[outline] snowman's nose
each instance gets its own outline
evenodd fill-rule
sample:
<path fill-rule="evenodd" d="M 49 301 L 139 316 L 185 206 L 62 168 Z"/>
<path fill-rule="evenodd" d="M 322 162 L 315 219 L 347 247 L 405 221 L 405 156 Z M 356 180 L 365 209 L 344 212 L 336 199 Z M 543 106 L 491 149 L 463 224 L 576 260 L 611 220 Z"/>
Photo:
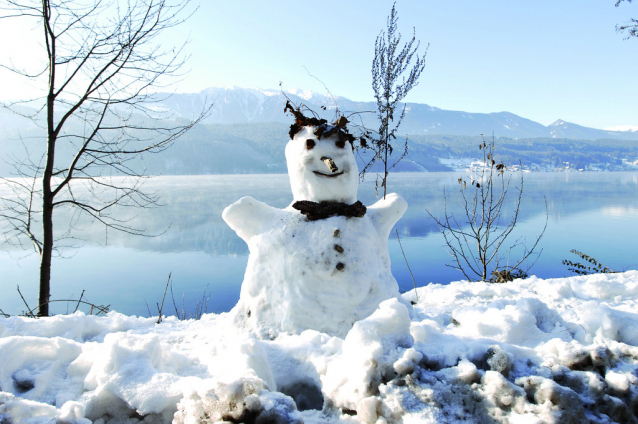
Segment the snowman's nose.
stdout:
<path fill-rule="evenodd" d="M 331 158 L 327 157 L 322 157 L 321 159 L 326 165 L 330 170 L 333 173 L 338 171 L 338 168 L 334 161 Z"/>

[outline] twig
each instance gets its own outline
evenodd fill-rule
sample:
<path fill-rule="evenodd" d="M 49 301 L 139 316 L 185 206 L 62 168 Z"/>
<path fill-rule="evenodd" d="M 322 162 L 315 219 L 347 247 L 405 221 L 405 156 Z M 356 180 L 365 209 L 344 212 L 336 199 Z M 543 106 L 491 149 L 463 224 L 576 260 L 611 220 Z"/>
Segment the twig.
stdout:
<path fill-rule="evenodd" d="M 35 317 L 32 310 L 27 303 L 19 288 L 19 285 L 17 285 L 17 290 L 28 311 L 29 312 L 25 313 L 26 316 L 30 316 L 34 318 L 36 318 Z"/>
<path fill-rule="evenodd" d="M 317 77 L 311 74 L 309 70 L 307 69 L 305 65 L 303 65 L 303 67 L 306 71 L 309 76 L 315 79 L 324 86 L 325 89 L 328 94 L 332 100 L 335 107 L 335 118 L 336 120 L 339 116 L 339 109 L 338 104 L 334 96 L 323 81 Z"/>
<path fill-rule="evenodd" d="M 201 303 L 199 300 L 196 305 L 195 319 L 198 320 L 203 316 L 203 314 L 207 313 L 208 305 L 210 297 L 210 293 L 206 298 L 206 293 L 209 285 L 207 284 L 206 288 L 203 293 L 202 296 Z"/>
<path fill-rule="evenodd" d="M 418 303 L 418 294 L 416 285 L 414 277 L 410 268 L 405 254 L 401 244 L 398 232 L 398 229 L 395 229 L 397 235 L 397 239 L 398 241 L 408 269 L 412 278 L 415 291 L 416 303 Z"/>
<path fill-rule="evenodd" d="M 150 319 L 152 316 L 151 311 L 150 313 L 150 308 L 145 298 L 144 301 L 146 305 L 149 316 Z"/>
<path fill-rule="evenodd" d="M 159 315 L 158 319 L 157 324 L 160 324 L 162 320 L 162 311 L 164 303 L 164 302 L 168 288 L 169 285 L 171 281 L 171 278 L 172 272 L 169 272 L 169 274 L 167 282 L 163 296 L 161 306 L 158 305 L 158 309 Z"/>
<path fill-rule="evenodd" d="M 74 313 L 77 312 L 78 309 L 80 305 L 80 303 L 83 297 L 83 295 L 85 291 L 86 290 L 83 290 L 79 299 L 76 307 L 74 311 Z"/>
<path fill-rule="evenodd" d="M 8 314 L 4 313 L 4 312 L 0 307 L 0 316 L 1 314 L 4 318 L 8 318 L 11 316 Z"/>
<path fill-rule="evenodd" d="M 95 315 L 99 315 L 101 313 L 105 314 L 109 312 L 110 306 L 111 305 L 102 306 L 93 304 L 89 302 L 79 300 L 78 303 L 79 303 L 91 306 L 91 309 L 89 315 L 92 315 L 94 309 L 97 309 L 99 312 Z M 61 299 L 57 300 L 50 300 L 46 303 L 48 304 L 58 302 L 74 302 L 77 300 L 73 299 Z"/>
<path fill-rule="evenodd" d="M 172 285 L 171 283 L 170 289 L 171 287 L 171 291 L 172 301 L 174 306 L 176 317 L 181 320 L 179 311 L 174 298 L 174 294 Z"/>

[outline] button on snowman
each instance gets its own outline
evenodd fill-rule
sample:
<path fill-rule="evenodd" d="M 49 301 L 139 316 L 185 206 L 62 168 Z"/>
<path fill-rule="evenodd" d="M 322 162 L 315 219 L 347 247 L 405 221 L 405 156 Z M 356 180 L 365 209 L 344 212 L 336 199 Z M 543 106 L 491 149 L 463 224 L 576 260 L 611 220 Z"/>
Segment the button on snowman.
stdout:
<path fill-rule="evenodd" d="M 262 338 L 272 338 L 283 332 L 296 333 L 311 329 L 343 337 L 356 322 L 372 314 L 383 300 L 399 297 L 398 286 L 391 273 L 387 242 L 391 229 L 407 210 L 407 203 L 396 194 L 390 194 L 367 209 L 357 201 L 358 171 L 351 142 L 354 138 L 346 131 L 343 121 L 333 127 L 313 117 L 304 121 L 300 112 L 294 111 L 298 122 L 291 127 L 291 139 L 286 146 L 285 153 L 294 202 L 285 209 L 274 208 L 250 197 L 245 197 L 224 209 L 222 218 L 248 245 L 250 253 L 238 304 L 230 311 L 236 325 Z"/>

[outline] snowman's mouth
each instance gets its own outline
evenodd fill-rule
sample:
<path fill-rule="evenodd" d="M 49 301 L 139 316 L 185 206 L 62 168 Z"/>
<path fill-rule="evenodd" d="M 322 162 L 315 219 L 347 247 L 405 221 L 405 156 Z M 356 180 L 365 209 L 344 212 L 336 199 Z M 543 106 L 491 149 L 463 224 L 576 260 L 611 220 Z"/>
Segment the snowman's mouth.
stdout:
<path fill-rule="evenodd" d="M 313 173 L 317 175 L 326 177 L 331 178 L 333 178 L 341 175 L 344 174 L 344 171 L 338 172 L 340 173 L 325 174 L 318 171 L 313 171 Z"/>

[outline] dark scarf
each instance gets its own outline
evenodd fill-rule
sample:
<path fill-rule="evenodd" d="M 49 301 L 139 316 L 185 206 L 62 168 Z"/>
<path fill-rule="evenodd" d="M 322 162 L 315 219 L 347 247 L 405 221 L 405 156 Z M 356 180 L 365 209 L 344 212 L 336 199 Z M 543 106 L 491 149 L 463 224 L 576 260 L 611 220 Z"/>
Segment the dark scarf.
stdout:
<path fill-rule="evenodd" d="M 351 205 L 340 202 L 330 202 L 326 201 L 322 202 L 305 201 L 296 201 L 292 206 L 292 207 L 298 210 L 307 217 L 307 219 L 311 221 L 323 219 L 336 215 L 348 217 L 363 217 L 366 212 L 366 207 L 359 201 L 358 201 Z"/>

